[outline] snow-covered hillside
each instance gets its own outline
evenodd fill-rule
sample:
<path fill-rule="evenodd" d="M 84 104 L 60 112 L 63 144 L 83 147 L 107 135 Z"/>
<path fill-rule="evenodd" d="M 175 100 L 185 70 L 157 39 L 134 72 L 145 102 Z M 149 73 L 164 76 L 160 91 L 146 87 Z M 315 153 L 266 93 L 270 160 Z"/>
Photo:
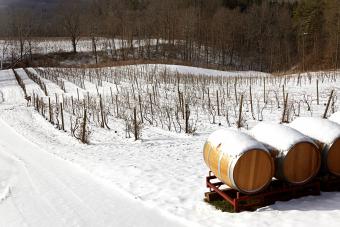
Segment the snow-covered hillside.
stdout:
<path fill-rule="evenodd" d="M 144 124 L 141 140 L 135 141 L 131 138 L 126 138 L 125 121 L 116 117 L 113 111 L 108 114 L 110 130 L 101 128 L 91 119 L 90 145 L 83 145 L 70 135 L 69 128 L 70 120 L 65 120 L 67 127 L 66 132 L 58 130 L 31 106 L 27 107 L 23 94 L 15 80 L 14 74 L 10 71 L 0 71 L 0 91 L 3 97 L 0 106 L 0 226 L 103 226 L 280 226 L 337 226 L 340 221 L 340 192 L 324 193 L 317 197 L 307 197 L 287 202 L 280 202 L 253 212 L 244 212 L 237 214 L 223 213 L 203 201 L 205 189 L 205 180 L 208 170 L 204 163 L 202 151 L 203 145 L 209 134 L 219 128 L 228 126 L 227 118 L 221 110 L 221 116 L 216 115 L 214 125 L 211 120 L 211 114 L 197 100 L 197 108 L 192 108 L 193 113 L 199 113 L 197 131 L 192 135 L 169 130 L 160 124 Z M 297 113 L 301 116 L 319 116 L 323 114 L 330 91 L 334 88 L 337 95 L 339 91 L 339 73 L 330 74 L 312 73 L 310 81 L 308 75 L 287 76 L 285 80 L 255 73 L 244 73 L 238 72 L 237 79 L 240 83 L 236 89 L 246 97 L 249 89 L 249 80 L 255 81 L 252 85 L 255 119 L 252 117 L 249 101 L 245 102 L 243 115 L 245 127 L 252 128 L 262 117 L 266 121 L 278 122 L 282 117 L 282 98 L 281 84 L 285 84 L 285 91 L 291 98 L 291 104 L 296 109 L 290 109 L 290 118 L 295 118 Z M 98 75 L 114 77 L 112 81 L 104 80 L 98 83 L 95 71 L 86 72 L 85 83 L 85 87 L 81 88 L 70 80 L 65 92 L 54 86 L 48 85 L 48 91 L 52 98 L 57 94 L 61 97 L 76 97 L 78 89 L 86 98 L 86 92 L 93 96 L 100 94 L 106 98 L 108 108 L 115 109 L 109 105 L 111 88 L 114 95 L 122 93 L 132 88 L 123 70 L 103 69 Z M 162 94 L 156 95 L 161 101 L 152 102 L 171 104 L 177 93 L 177 88 L 173 91 L 170 83 L 162 84 L 157 76 L 158 90 L 167 94 L 167 98 Z M 186 67 L 172 66 L 176 72 L 196 74 L 196 79 L 208 75 L 232 75 L 232 73 L 214 72 Z M 216 80 L 207 81 L 207 85 L 211 90 L 211 105 L 215 104 L 217 89 L 226 88 L 226 84 L 221 84 Z M 45 70 L 67 82 L 67 76 L 57 69 L 35 69 L 36 73 L 41 75 Z M 235 79 L 230 79 L 230 96 L 223 105 L 237 106 L 233 92 Z M 234 128 L 238 113 L 230 109 L 229 122 Z M 320 94 L 319 106 L 316 102 L 315 83 L 318 78 Z M 140 93 L 147 89 L 141 77 L 137 78 Z M 263 105 L 263 78 L 267 78 L 265 96 L 268 101 Z M 339 99 L 334 99 L 330 113 L 338 109 Z M 73 114 L 65 111 L 66 119 Z M 191 84 L 181 84 L 180 90 Z M 47 85 L 52 82 L 43 77 Z M 149 92 L 152 93 L 152 84 L 149 84 Z M 196 105 L 193 97 L 190 105 Z M 74 74 L 83 72 L 73 70 Z M 122 79 L 115 81 L 115 76 Z M 26 72 L 19 70 L 20 75 Z M 141 71 L 135 70 L 139 76 Z"/>
<path fill-rule="evenodd" d="M 0 125 L 0 226 L 182 226 L 187 222 L 146 204 L 142 203 L 140 199 L 121 190 L 104 180 L 101 180 L 70 162 L 53 155 L 53 151 L 46 147 L 53 140 L 45 140 L 46 145 L 42 146 L 24 135 L 30 124 L 32 113 L 22 105 L 11 105 L 12 99 L 5 100 L 1 106 Z M 0 84 L 0 91 L 4 93 L 7 98 L 9 93 L 14 97 L 24 99 L 18 87 L 9 87 L 15 79 L 9 76 L 10 71 L 1 71 L 0 77 L 6 76 L 8 84 Z M 16 123 L 28 125 L 20 125 L 21 129 L 8 125 L 4 120 L 8 114 L 13 114 L 18 117 Z M 39 136 L 32 131 L 31 135 L 40 137 L 49 134 L 48 130 L 55 130 L 50 127 L 45 127 L 42 120 L 43 133 Z M 67 136 L 61 134 L 55 135 L 57 140 L 67 140 Z M 22 113 L 15 113 L 17 111 Z"/>

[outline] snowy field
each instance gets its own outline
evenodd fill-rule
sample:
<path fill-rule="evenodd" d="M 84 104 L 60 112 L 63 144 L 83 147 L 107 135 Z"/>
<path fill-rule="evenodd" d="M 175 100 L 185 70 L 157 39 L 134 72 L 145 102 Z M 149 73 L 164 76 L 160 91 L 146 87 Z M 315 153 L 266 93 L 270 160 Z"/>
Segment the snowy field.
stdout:
<path fill-rule="evenodd" d="M 340 222 L 340 193 L 324 193 L 317 197 L 307 197 L 287 202 L 280 202 L 253 212 L 243 212 L 238 214 L 224 213 L 204 202 L 205 180 L 208 170 L 204 163 L 202 151 L 203 145 L 210 133 L 222 127 L 234 127 L 238 124 L 242 125 L 242 130 L 250 129 L 260 121 L 280 122 L 283 117 L 284 96 L 288 95 L 286 119 L 291 121 L 299 116 L 322 116 L 331 91 L 335 94 L 331 100 L 327 117 L 338 111 L 339 101 L 337 97 L 340 91 L 340 72 L 316 72 L 298 75 L 289 75 L 278 77 L 258 72 L 227 72 L 179 66 L 151 65 L 140 65 L 123 67 L 86 70 L 72 69 L 19 69 L 15 72 L 25 83 L 28 96 L 38 95 L 46 103 L 49 96 L 55 111 L 60 101 L 64 104 L 65 132 L 50 123 L 47 109 L 44 118 L 31 103 L 27 108 L 23 92 L 16 81 L 14 72 L 9 70 L 0 72 L 0 226 L 200 226 L 337 226 Z M 70 134 L 71 123 L 81 116 L 81 110 L 85 104 L 90 115 L 88 122 L 90 132 L 88 145 L 83 144 Z M 139 141 L 135 141 L 128 128 L 134 108 L 138 109 L 138 121 L 144 120 Z M 182 118 L 182 101 L 190 108 L 189 122 L 192 133 L 185 133 L 185 123 Z M 32 80 L 28 73 L 34 74 L 46 84 L 47 96 L 38 84 Z M 104 118 L 110 129 L 101 126 L 99 102 L 99 95 L 102 99 Z M 241 105 L 241 122 L 237 122 Z M 336 113 L 331 119 L 337 119 L 340 115 Z M 75 100 L 71 107 L 70 99 Z"/>

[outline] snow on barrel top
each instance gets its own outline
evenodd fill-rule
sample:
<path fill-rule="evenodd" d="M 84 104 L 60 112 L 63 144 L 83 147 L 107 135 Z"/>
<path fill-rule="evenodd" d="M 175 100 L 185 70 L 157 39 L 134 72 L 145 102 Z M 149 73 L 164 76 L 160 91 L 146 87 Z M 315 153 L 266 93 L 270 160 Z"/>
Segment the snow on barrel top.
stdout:
<path fill-rule="evenodd" d="M 222 153 L 228 153 L 229 156 L 233 156 L 235 157 L 241 155 L 246 152 L 250 150 L 254 150 L 257 149 L 265 151 L 267 151 L 267 150 L 264 145 L 260 143 L 252 137 L 235 129 L 221 129 L 212 133 L 208 138 L 207 142 L 209 142 L 213 144 L 221 144 L 221 148 L 220 149 Z M 224 149 L 227 144 L 227 150 Z"/>
<path fill-rule="evenodd" d="M 329 144 L 333 143 L 336 139 L 340 138 L 340 125 L 334 122 L 325 119 L 312 117 L 299 117 L 289 124 L 289 126 L 310 137 L 320 142 L 324 143 Z"/>
<path fill-rule="evenodd" d="M 336 112 L 329 117 L 329 121 L 330 120 L 339 124 L 340 124 L 340 111 L 338 112 Z"/>
<path fill-rule="evenodd" d="M 322 153 L 322 168 L 323 172 L 329 172 L 335 175 L 340 176 L 340 165 L 339 167 L 340 159 L 340 125 L 334 122 L 325 119 L 308 117 L 298 118 L 289 125 L 310 137 L 315 140 L 319 143 L 319 148 Z"/>
<path fill-rule="evenodd" d="M 313 140 L 296 130 L 284 125 L 273 123 L 262 122 L 258 124 L 248 132 L 256 139 L 260 141 L 281 152 L 287 152 L 295 145 L 302 142 L 307 142 L 315 144 Z"/>

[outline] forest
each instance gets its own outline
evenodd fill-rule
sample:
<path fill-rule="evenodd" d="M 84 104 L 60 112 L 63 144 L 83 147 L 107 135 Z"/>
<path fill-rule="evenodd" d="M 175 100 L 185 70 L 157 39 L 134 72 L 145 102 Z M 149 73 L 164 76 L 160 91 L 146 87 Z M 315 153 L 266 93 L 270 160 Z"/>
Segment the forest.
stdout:
<path fill-rule="evenodd" d="M 234 70 L 256 70 L 268 72 L 286 71 L 291 70 L 302 71 L 322 69 L 338 69 L 340 64 L 340 0 L 302 0 L 298 1 L 260 0 L 74 0 L 70 1 L 65 0 L 57 2 L 49 7 L 38 7 L 33 4 L 9 9 L 1 9 L 0 20 L 7 22 L 0 25 L 0 34 L 4 39 L 8 38 L 19 41 L 21 55 L 23 59 L 25 46 L 30 46 L 30 40 L 37 39 L 41 37 L 67 37 L 72 45 L 74 54 L 77 52 L 77 44 L 81 37 L 91 38 L 93 45 L 93 54 L 97 57 L 106 58 L 112 61 L 134 59 L 152 61 L 161 59 L 166 62 L 180 62 L 184 64 Z M 115 48 L 113 41 L 110 53 L 104 53 L 96 48 L 99 38 L 127 40 L 126 45 L 121 49 Z M 132 44 L 134 41 L 146 43 L 142 48 L 135 49 Z"/>

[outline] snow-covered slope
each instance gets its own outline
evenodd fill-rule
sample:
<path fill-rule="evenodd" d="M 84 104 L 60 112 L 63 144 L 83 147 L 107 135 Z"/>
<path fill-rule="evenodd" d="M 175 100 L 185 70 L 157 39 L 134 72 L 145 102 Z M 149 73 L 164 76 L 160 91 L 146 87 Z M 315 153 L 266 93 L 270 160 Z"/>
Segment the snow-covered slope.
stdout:
<path fill-rule="evenodd" d="M 0 198 L 0 205 L 10 194 L 10 186 L 12 183 L 15 175 L 15 168 L 14 161 L 3 152 L 1 148 L 0 151 Z"/>
<path fill-rule="evenodd" d="M 17 104 L 24 103 L 24 94 L 20 87 L 19 87 L 17 82 L 15 78 L 14 72 L 11 70 L 3 70 L 1 71 L 0 72 L 0 103 L 6 103 Z"/>
<path fill-rule="evenodd" d="M 213 76 L 222 76 L 241 77 L 248 77 L 265 76 L 269 76 L 270 74 L 260 72 L 252 71 L 224 71 L 201 68 L 187 66 L 175 65 L 160 65 L 162 64 L 158 65 L 157 66 L 161 68 L 165 68 L 171 71 L 176 72 L 183 74 L 192 74 L 196 75 Z M 156 65 L 150 65 L 148 65 L 151 66 L 151 67 Z"/>
<path fill-rule="evenodd" d="M 32 143 L 16 132 L 2 120 L 0 120 L 0 202 L 0 226 L 170 226 L 182 226 L 179 221 L 153 208 L 147 207 L 139 201 L 109 185 L 94 178 L 90 174 L 66 161 L 56 157 L 45 150 L 41 150 L 38 146 Z"/>
<path fill-rule="evenodd" d="M 47 91 L 50 96 L 56 95 L 55 94 L 60 96 L 60 95 L 64 94 L 64 91 L 56 84 L 51 81 L 50 81 L 39 76 L 35 69 L 31 68 L 27 68 L 27 71 L 35 75 L 41 79 L 44 83 L 46 86 Z"/>
<path fill-rule="evenodd" d="M 145 125 L 142 131 L 142 140 L 136 142 L 125 137 L 125 121 L 110 116 L 109 125 L 112 130 L 103 129 L 92 125 L 89 145 L 80 144 L 77 140 L 70 136 L 68 121 L 66 124 L 68 132 L 59 131 L 31 107 L 26 107 L 22 92 L 11 76 L 13 84 L 10 90 L 6 84 L 0 87 L 6 97 L 11 97 L 13 103 L 0 103 L 0 142 L 0 195 L 3 199 L 0 203 L 0 226 L 20 226 L 24 225 L 39 226 L 161 226 L 199 225 L 206 226 L 300 226 L 304 227 L 315 226 L 337 227 L 340 222 L 340 192 L 324 193 L 317 197 L 307 197 L 286 202 L 280 202 L 253 212 L 231 213 L 223 213 L 203 201 L 206 190 L 205 180 L 208 170 L 203 160 L 202 149 L 205 141 L 212 132 L 228 125 L 226 116 L 216 116 L 216 124 L 211 124 L 207 115 L 203 112 L 199 112 L 198 127 L 195 135 L 187 135 L 164 129 L 159 125 Z M 320 105 L 316 104 L 315 76 L 310 83 L 306 78 L 299 80 L 294 77 L 286 81 L 285 92 L 289 92 L 289 98 L 295 106 L 295 112 L 302 116 L 322 116 L 331 89 L 339 92 L 339 78 L 335 81 L 326 78 L 320 85 Z M 263 100 L 263 86 L 259 83 L 253 83 L 254 104 L 256 119 L 252 118 L 248 102 L 244 106 L 243 116 L 246 120 L 245 128 L 255 126 L 263 114 L 263 121 L 279 122 L 282 117 L 282 108 L 278 109 L 277 102 L 282 106 L 282 88 L 274 82 L 265 84 L 270 90 L 267 94 L 267 105 Z M 230 115 L 237 115 L 239 109 L 233 107 L 233 89 L 230 89 L 230 97 L 225 104 L 234 108 L 229 110 L 229 119 L 233 126 L 235 121 Z M 73 94 L 75 98 L 77 86 L 69 82 L 73 87 L 66 85 L 66 95 Z M 100 88 L 100 92 L 105 88 L 108 94 L 110 86 L 115 91 L 115 85 L 110 81 Z M 236 88 L 241 92 L 247 93 L 250 85 L 245 83 Z M 88 86 L 79 93 L 88 92 L 96 94 L 94 86 Z M 334 107 L 335 112 L 340 103 L 337 98 Z M 311 111 L 307 111 L 306 103 L 311 104 Z M 127 90 L 128 86 L 122 86 L 118 88 Z M 212 86 L 212 92 L 218 87 Z M 211 92 L 211 101 L 215 98 Z M 263 108 L 263 112 L 255 111 Z M 277 93 L 278 100 L 274 99 Z"/>
<path fill-rule="evenodd" d="M 16 194 L 23 190 L 20 198 L 17 194 L 6 199 L 0 206 L 0 217 L 0 226 L 16 219 L 20 220 L 20 214 L 10 209 L 13 199 L 17 198 L 17 204 L 22 199 L 32 207 L 46 206 L 34 200 L 38 198 L 42 200 L 45 194 L 51 196 L 57 192 L 58 199 L 52 204 L 60 210 L 63 203 L 85 213 L 86 221 L 90 224 L 80 226 L 91 226 L 92 222 L 91 218 L 97 216 L 98 220 L 109 220 L 101 212 L 112 217 L 112 225 L 106 226 L 129 226 L 126 224 L 116 223 L 129 217 L 136 217 L 145 216 L 144 209 L 151 207 L 156 214 L 162 210 L 193 222 L 186 225 L 219 226 L 227 225 L 237 227 L 253 225 L 262 226 L 297 226 L 308 227 L 312 225 L 336 227 L 340 221 L 340 193 L 324 193 L 317 197 L 313 196 L 287 202 L 278 202 L 274 205 L 263 208 L 255 212 L 244 212 L 237 214 L 220 212 L 203 201 L 203 195 L 206 190 L 204 178 L 208 170 L 204 164 L 202 153 L 202 147 L 208 135 L 204 134 L 194 137 L 180 136 L 173 133 L 167 133 L 160 130 L 149 128 L 145 134 L 143 142 L 133 142 L 121 139 L 113 133 L 109 134 L 103 131 L 96 136 L 111 138 L 111 143 L 94 143 L 88 146 L 79 144 L 65 134 L 55 129 L 38 114 L 31 110 L 23 107 L 15 107 L 11 110 L 0 110 L 0 118 L 5 119 L 11 126 L 40 147 L 43 151 L 32 145 L 26 145 L 35 149 L 27 155 L 37 155 L 33 158 L 39 158 L 35 164 L 26 166 L 33 169 L 31 174 L 39 180 L 36 184 L 40 195 L 35 194 L 31 200 L 22 197 L 30 194 L 33 187 L 29 186 L 28 192 L 24 187 L 14 186 Z M 143 202 L 141 210 L 132 210 L 129 201 L 130 196 L 125 197 L 115 189 L 107 189 L 111 183 L 119 186 Z M 95 180 L 76 167 L 53 156 L 45 153 L 50 153 L 77 164 L 105 180 L 105 184 L 97 183 L 92 187 Z M 83 223 L 77 215 L 78 211 L 74 213 L 61 213 L 60 216 L 73 218 L 77 224 Z M 71 196 L 64 201 L 63 197 L 73 192 L 87 201 L 82 204 Z M 93 205 L 98 212 L 89 217 L 85 207 Z M 41 222 L 34 226 L 44 226 L 49 218 L 40 214 Z M 152 223 L 147 223 L 136 220 L 134 226 L 153 226 Z M 132 211 L 125 214 L 117 211 L 125 208 Z M 28 163 L 21 153 L 17 157 Z M 64 189 L 59 183 L 71 188 L 72 190 Z M 117 201 L 114 195 L 124 199 Z M 180 226 L 176 222 L 168 226 Z M 12 131 L 5 127 L 1 123 L 1 128 Z M 155 220 L 156 226 L 167 226 L 158 224 Z M 22 226 L 19 222 L 13 226 Z M 111 207 L 118 203 L 117 208 Z M 92 200 L 102 201 L 97 203 Z"/>
<path fill-rule="evenodd" d="M 239 77 L 261 77 L 270 76 L 271 74 L 255 71 L 226 71 L 216 70 L 204 68 L 195 67 L 178 65 L 160 64 L 140 64 L 136 65 L 132 65 L 116 67 L 114 68 L 122 68 L 120 69 L 129 68 L 133 68 L 147 70 L 153 70 L 162 71 L 167 70 L 174 73 L 187 74 L 197 75 L 208 76 L 214 76 L 214 77 L 218 76 Z"/>
<path fill-rule="evenodd" d="M 30 79 L 24 69 L 20 68 L 19 69 L 15 69 L 15 71 L 21 79 L 25 85 L 28 97 L 29 96 L 33 96 L 33 94 L 38 95 L 41 97 L 45 96 L 43 91 L 41 89 L 38 84 L 37 84 L 32 80 Z"/>

